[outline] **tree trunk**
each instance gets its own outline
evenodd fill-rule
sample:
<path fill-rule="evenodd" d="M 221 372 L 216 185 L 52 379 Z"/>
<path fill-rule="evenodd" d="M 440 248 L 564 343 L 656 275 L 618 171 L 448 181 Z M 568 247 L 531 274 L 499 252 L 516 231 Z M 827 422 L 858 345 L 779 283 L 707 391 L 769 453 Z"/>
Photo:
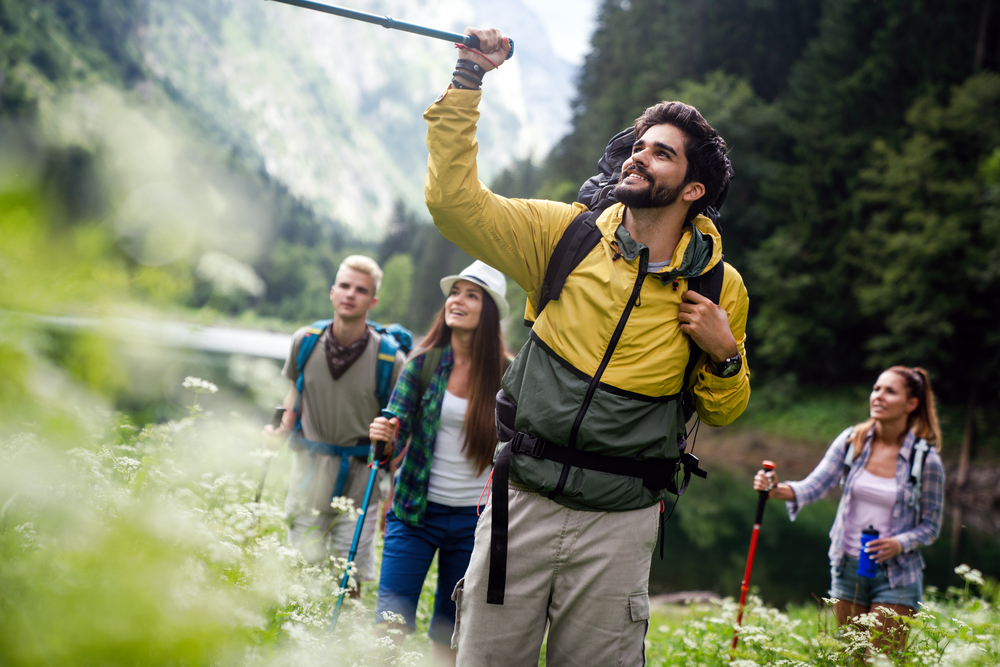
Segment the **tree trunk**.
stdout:
<path fill-rule="evenodd" d="M 969 466 L 974 452 L 975 408 L 976 410 L 978 382 L 974 379 L 970 391 L 967 412 L 967 417 L 962 440 L 958 470 L 956 482 L 959 489 L 964 485 L 968 478 Z"/>
<path fill-rule="evenodd" d="M 963 511 L 960 505 L 956 503 L 952 509 L 951 520 L 952 521 L 951 530 L 950 560 L 952 569 L 960 564 L 960 559 L 963 555 L 964 539 L 965 534 L 963 522 Z"/>
<path fill-rule="evenodd" d="M 979 72 L 982 68 L 985 55 L 986 43 L 988 28 L 991 12 L 992 0 L 984 0 L 978 34 L 975 54 L 974 71 Z"/>

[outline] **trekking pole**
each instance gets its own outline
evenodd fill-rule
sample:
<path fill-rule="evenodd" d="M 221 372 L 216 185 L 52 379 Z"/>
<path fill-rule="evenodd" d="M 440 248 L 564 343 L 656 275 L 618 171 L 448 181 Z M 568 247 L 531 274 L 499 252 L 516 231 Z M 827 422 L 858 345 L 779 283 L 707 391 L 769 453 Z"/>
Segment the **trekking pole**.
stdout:
<path fill-rule="evenodd" d="M 254 501 L 254 503 L 259 503 L 273 456 L 268 456 L 264 463 L 262 475 L 259 482 L 258 487 Z M 272 427 L 276 429 L 280 427 L 285 408 L 280 406 L 274 409 L 276 410 L 272 419 Z"/>
<path fill-rule="evenodd" d="M 309 9 L 346 18 L 382 26 L 387 29 L 393 29 L 464 45 L 473 49 L 480 50 L 480 39 L 475 36 L 444 31 L 396 20 L 390 17 L 377 15 L 307 0 L 274 0 L 274 1 L 302 8 Z M 509 39 L 510 50 L 505 59 L 509 59 L 513 56 L 514 41 Z"/>
<path fill-rule="evenodd" d="M 374 454 L 369 477 L 354 535 L 348 556 L 348 563 L 352 563 L 356 556 L 363 527 L 367 514 L 370 501 L 381 459 L 383 458 L 386 442 L 377 440 L 374 444 Z M 343 576 L 340 587 L 340 592 L 333 613 L 330 626 L 330 633 L 335 632 L 336 626 L 345 592 L 348 584 L 350 567 L 347 567 Z M 391 420 L 395 415 L 383 409 L 382 416 Z"/>
<path fill-rule="evenodd" d="M 769 491 L 760 491 L 749 550 L 747 563 L 741 586 L 741 592 L 737 622 L 737 627 L 734 631 L 734 636 L 731 649 L 735 650 L 737 645 L 746 599 L 749 588 L 749 584 L 759 531 L 768 497 Z M 769 472 L 775 469 L 775 463 L 765 459 L 761 464 L 765 471 Z"/>

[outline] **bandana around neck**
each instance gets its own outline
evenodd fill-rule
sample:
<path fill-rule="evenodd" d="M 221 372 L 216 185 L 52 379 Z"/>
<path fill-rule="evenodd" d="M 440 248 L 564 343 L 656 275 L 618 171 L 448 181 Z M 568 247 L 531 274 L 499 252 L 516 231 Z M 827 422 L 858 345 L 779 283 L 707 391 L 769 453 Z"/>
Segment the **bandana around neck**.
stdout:
<path fill-rule="evenodd" d="M 332 332 L 332 323 L 327 332 L 327 337 L 325 345 L 325 353 L 330 373 L 334 380 L 338 380 L 363 353 L 370 338 L 371 329 L 367 326 L 362 337 L 349 345 L 343 346 L 337 341 Z"/>

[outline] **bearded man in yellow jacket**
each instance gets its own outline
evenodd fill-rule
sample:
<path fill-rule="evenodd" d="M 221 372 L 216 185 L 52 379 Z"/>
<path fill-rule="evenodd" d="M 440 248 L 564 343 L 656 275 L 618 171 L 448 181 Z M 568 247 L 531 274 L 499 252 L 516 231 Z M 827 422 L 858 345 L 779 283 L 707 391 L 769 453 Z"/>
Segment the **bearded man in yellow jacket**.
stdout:
<path fill-rule="evenodd" d="M 458 608 L 454 640 L 459 665 L 536 665 L 547 628 L 547 665 L 644 665 L 644 640 L 649 620 L 648 573 L 660 522 L 661 505 L 683 446 L 685 427 L 682 393 L 686 388 L 702 421 L 715 427 L 730 424 L 744 411 L 751 391 L 744 346 L 749 297 L 738 272 L 725 263 L 719 304 L 687 288 L 688 280 L 707 273 L 722 261 L 721 235 L 703 211 L 718 200 L 732 174 L 725 142 L 694 108 L 675 101 L 652 106 L 635 122 L 635 142 L 614 193 L 616 201 L 595 221 L 602 238 L 566 279 L 560 295 L 536 313 L 549 260 L 564 231 L 587 207 L 548 201 L 508 199 L 493 194 L 478 179 L 476 129 L 483 76 L 506 58 L 511 45 L 497 30 L 469 29 L 481 42 L 481 51 L 463 51 L 448 89 L 427 109 L 429 165 L 425 189 L 426 203 L 439 230 L 466 252 L 505 273 L 529 293 L 526 318 L 534 321 L 529 340 L 504 376 L 498 402 L 498 430 L 505 435 L 497 450 L 492 497 L 479 523 L 470 567 L 453 594 Z M 692 341 L 708 356 L 683 387 Z"/>

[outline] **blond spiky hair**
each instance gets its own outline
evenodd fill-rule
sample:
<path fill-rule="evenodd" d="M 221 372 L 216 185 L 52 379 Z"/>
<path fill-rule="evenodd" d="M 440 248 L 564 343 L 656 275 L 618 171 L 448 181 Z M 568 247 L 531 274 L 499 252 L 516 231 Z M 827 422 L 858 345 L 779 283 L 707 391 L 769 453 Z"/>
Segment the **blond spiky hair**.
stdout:
<path fill-rule="evenodd" d="M 375 294 L 376 296 L 380 288 L 383 277 L 383 272 L 377 263 L 372 258 L 361 255 L 352 255 L 347 257 L 343 260 L 338 268 L 338 272 L 345 268 L 369 275 L 373 280 L 375 284 Z"/>

